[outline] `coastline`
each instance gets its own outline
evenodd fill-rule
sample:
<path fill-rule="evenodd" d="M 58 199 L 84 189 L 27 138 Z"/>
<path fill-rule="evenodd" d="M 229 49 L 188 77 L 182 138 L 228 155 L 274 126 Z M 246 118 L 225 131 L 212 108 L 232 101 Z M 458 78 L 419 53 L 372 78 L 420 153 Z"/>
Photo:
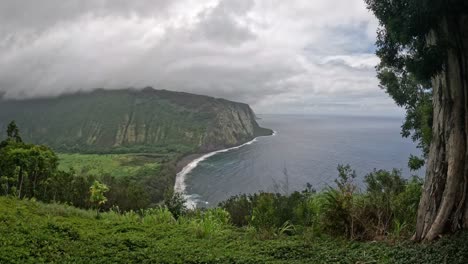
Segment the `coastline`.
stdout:
<path fill-rule="evenodd" d="M 183 157 L 177 162 L 176 169 L 177 172 L 174 187 L 174 191 L 177 192 L 182 193 L 186 200 L 189 208 L 196 208 L 196 201 L 192 199 L 191 195 L 186 194 L 185 191 L 186 187 L 185 182 L 185 176 L 198 166 L 198 163 L 206 159 L 219 153 L 227 152 L 231 150 L 238 149 L 244 146 L 249 145 L 257 141 L 258 138 L 262 137 L 271 136 L 275 136 L 277 133 L 273 129 L 271 135 L 260 135 L 255 137 L 249 141 L 244 142 L 234 146 L 230 147 L 209 152 L 201 153 L 194 153 Z"/>
<path fill-rule="evenodd" d="M 200 152 L 188 154 L 182 157 L 177 161 L 176 166 L 176 174 L 178 174 L 188 165 L 197 159 L 203 156 L 214 152 L 218 152 L 235 148 L 237 148 L 250 142 L 255 140 L 260 137 L 274 136 L 278 133 L 274 130 L 270 130 L 273 132 L 269 135 L 259 135 L 250 140 L 225 148 L 216 149 L 208 152 Z"/>
<path fill-rule="evenodd" d="M 208 153 L 193 153 L 183 156 L 178 162 L 177 160 L 176 169 L 176 174 L 180 173 L 186 166 L 195 160 Z"/>

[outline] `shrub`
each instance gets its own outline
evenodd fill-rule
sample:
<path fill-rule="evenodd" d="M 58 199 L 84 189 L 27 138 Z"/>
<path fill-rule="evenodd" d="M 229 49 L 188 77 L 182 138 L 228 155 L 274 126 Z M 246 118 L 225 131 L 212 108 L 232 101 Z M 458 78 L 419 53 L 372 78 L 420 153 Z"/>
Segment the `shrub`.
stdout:
<path fill-rule="evenodd" d="M 186 203 L 185 199 L 181 193 L 175 193 L 171 191 L 167 191 L 165 197 L 166 195 L 164 202 L 165 205 L 172 214 L 173 215 L 175 219 L 177 219 L 187 211 Z"/>
<path fill-rule="evenodd" d="M 278 230 L 278 235 L 293 235 L 296 231 L 296 229 L 294 225 L 289 220 L 285 222 L 284 223 Z"/>
<path fill-rule="evenodd" d="M 234 196 L 223 202 L 218 205 L 228 212 L 231 217 L 231 221 L 233 225 L 240 227 L 248 225 L 249 220 L 252 216 L 253 206 L 252 200 L 252 196 L 247 196 L 246 194 Z"/>
<path fill-rule="evenodd" d="M 270 193 L 261 193 L 258 198 L 253 209 L 252 216 L 249 223 L 258 230 L 261 229 L 269 230 L 279 226 L 280 219 L 275 201 L 275 195 Z"/>
<path fill-rule="evenodd" d="M 176 222 L 174 217 L 172 213 L 165 207 L 159 207 L 157 208 L 153 208 L 145 210 L 142 210 L 142 222 L 146 224 L 171 224 Z"/>
<path fill-rule="evenodd" d="M 409 226 L 414 226 L 417 208 L 421 193 L 422 179 L 414 178 L 408 181 L 403 178 L 400 171 L 375 170 L 364 177 L 365 188 L 363 192 L 359 191 L 354 181 L 357 176 L 354 170 L 348 165 L 339 165 L 338 170 L 338 178 L 335 182 L 336 188 L 331 187 L 319 193 L 314 192 L 310 185 L 304 192 L 295 192 L 289 195 L 266 193 L 234 196 L 219 205 L 230 213 L 232 223 L 237 226 L 244 226 L 249 225 L 257 231 L 257 237 L 267 239 L 280 234 L 288 234 L 300 232 L 304 230 L 309 234 L 320 235 L 324 233 L 334 236 L 342 236 L 350 239 L 359 240 L 382 239 L 391 235 L 393 239 L 408 235 L 413 231 Z"/>
<path fill-rule="evenodd" d="M 414 227 L 416 224 L 416 218 L 420 197 L 421 199 L 423 180 L 417 177 L 412 177 L 407 183 L 404 188 L 404 190 L 392 199 L 392 211 L 394 212 L 394 216 L 395 220 L 402 224 L 406 224 L 407 229 L 406 233 L 409 235 L 414 231 Z"/>
<path fill-rule="evenodd" d="M 337 189 L 330 188 L 324 192 L 324 201 L 322 205 L 322 215 L 323 227 L 325 231 L 332 235 L 342 235 L 349 238 L 353 238 L 355 233 L 356 226 L 354 224 L 353 209 L 354 211 L 354 198 L 357 187 L 354 183 L 354 179 L 356 178 L 356 172 L 348 165 L 340 165 L 337 167 L 338 173 L 338 177 L 335 181 Z"/>
<path fill-rule="evenodd" d="M 324 202 L 321 209 L 322 213 L 322 217 L 323 227 L 329 234 L 337 236 L 339 235 L 343 235 L 347 237 L 352 237 L 353 231 L 352 219 L 351 215 L 352 207 L 352 202 L 353 196 L 342 192 L 335 189 L 328 189 L 324 194 Z"/>
<path fill-rule="evenodd" d="M 288 208 L 292 211 L 291 214 L 291 221 L 296 225 L 308 226 L 312 226 L 312 225 L 316 219 L 317 215 L 317 208 L 314 201 L 314 194 L 308 191 L 301 192 L 303 193 L 296 192 L 289 196 L 289 204 Z"/>
<path fill-rule="evenodd" d="M 373 229 L 374 236 L 386 236 L 390 230 L 394 220 L 394 210 L 392 210 L 392 203 L 400 193 L 404 191 L 406 181 L 401 176 L 401 172 L 397 170 L 390 171 L 380 170 L 375 170 L 364 177 L 367 185 L 367 195 L 369 200 L 366 205 L 370 215 L 370 223 L 368 223 Z"/>
<path fill-rule="evenodd" d="M 334 180 L 340 192 L 348 195 L 352 195 L 357 189 L 357 187 L 354 183 L 354 179 L 356 178 L 356 173 L 353 169 L 352 171 L 350 164 L 346 165 L 338 165 L 337 169 L 338 171 L 338 179 Z"/>
<path fill-rule="evenodd" d="M 120 214 L 120 220 L 126 223 L 137 223 L 141 222 L 141 216 L 136 212 L 132 210 L 128 211 L 127 211 Z"/>
<path fill-rule="evenodd" d="M 230 216 L 228 212 L 223 209 L 219 208 L 211 209 L 204 211 L 200 211 L 200 210 L 196 212 L 196 216 L 188 221 L 181 221 L 184 223 L 189 224 L 194 231 L 196 237 L 201 238 L 210 237 L 216 234 L 220 233 L 229 226 Z"/>
<path fill-rule="evenodd" d="M 290 195 L 286 195 L 267 193 L 263 193 L 251 195 L 242 195 L 234 196 L 223 202 L 219 206 L 230 213 L 232 223 L 237 226 L 245 226 L 252 223 L 256 226 L 263 225 L 257 221 L 263 221 L 263 215 L 267 214 L 274 215 L 274 222 L 270 223 L 268 227 L 279 227 L 287 221 L 289 221 L 295 225 L 311 225 L 316 214 L 312 205 L 313 197 L 313 192 L 307 190 L 302 192 L 295 192 Z M 272 218 L 267 216 L 266 218 L 270 219 Z M 253 219 L 255 215 L 257 219 Z"/>
<path fill-rule="evenodd" d="M 344 236 L 351 239 L 367 240 L 368 239 L 381 239 L 391 234 L 395 237 L 400 237 L 404 234 L 408 234 L 412 231 L 408 228 L 408 224 L 414 225 L 418 203 L 421 195 L 421 186 L 422 182 L 419 178 L 414 178 L 409 182 L 402 177 L 400 171 L 396 170 L 391 171 L 381 170 L 375 170 L 365 176 L 366 192 L 362 193 L 355 192 L 357 189 L 351 181 L 355 178 L 355 174 L 349 166 L 339 166 L 339 179 L 336 181 L 338 188 L 334 189 L 331 188 L 324 193 L 324 201 L 321 206 L 322 226 L 324 231 L 334 236 Z"/>

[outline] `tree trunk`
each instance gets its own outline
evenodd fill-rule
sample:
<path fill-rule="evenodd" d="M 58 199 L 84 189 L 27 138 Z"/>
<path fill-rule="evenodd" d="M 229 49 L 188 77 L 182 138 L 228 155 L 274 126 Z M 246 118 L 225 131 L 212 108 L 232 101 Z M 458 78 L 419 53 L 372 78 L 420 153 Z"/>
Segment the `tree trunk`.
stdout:
<path fill-rule="evenodd" d="M 21 198 L 22 193 L 23 181 L 23 171 L 22 166 L 19 171 L 19 173 L 18 178 L 19 176 L 18 185 L 18 190 L 19 190 L 18 194 L 18 198 Z"/>
<path fill-rule="evenodd" d="M 38 174 L 37 170 L 35 170 L 33 176 L 34 174 L 33 179 L 33 185 L 31 197 L 36 197 L 36 192 L 37 178 Z"/>
<path fill-rule="evenodd" d="M 433 44 L 443 39 L 449 40 L 449 47 L 443 72 L 433 78 L 432 82 L 433 88 L 433 105 L 434 109 L 433 122 L 433 135 L 428 158 L 424 188 L 418 211 L 416 231 L 414 239 L 418 241 L 425 240 L 434 240 L 445 232 L 468 228 L 468 204 L 467 200 L 468 168 L 468 141 L 467 137 L 468 127 L 468 85 L 467 81 L 468 39 L 468 20 L 466 15 L 458 18 L 449 17 L 442 22 L 440 28 L 430 33 L 428 37 L 429 44 Z"/>

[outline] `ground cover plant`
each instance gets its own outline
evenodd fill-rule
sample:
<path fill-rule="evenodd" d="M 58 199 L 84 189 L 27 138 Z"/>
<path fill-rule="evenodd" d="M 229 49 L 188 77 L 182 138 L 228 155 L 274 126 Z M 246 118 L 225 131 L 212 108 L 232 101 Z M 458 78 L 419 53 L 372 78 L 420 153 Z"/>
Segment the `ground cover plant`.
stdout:
<path fill-rule="evenodd" d="M 0 263 L 187 263 L 464 263 L 468 260 L 467 233 L 459 233 L 450 238 L 442 238 L 437 242 L 429 244 L 420 244 L 409 242 L 361 242 L 323 235 L 319 236 L 306 229 L 294 234 L 283 233 L 267 239 L 256 235 L 257 231 L 250 228 L 240 228 L 232 226 L 227 220 L 227 212 L 221 209 L 202 211 L 183 216 L 176 220 L 166 208 L 160 208 L 136 212 L 132 211 L 121 213 L 114 211 L 102 213 L 96 218 L 95 210 L 84 210 L 61 204 L 46 204 L 33 200 L 20 200 L 10 197 L 0 197 Z"/>

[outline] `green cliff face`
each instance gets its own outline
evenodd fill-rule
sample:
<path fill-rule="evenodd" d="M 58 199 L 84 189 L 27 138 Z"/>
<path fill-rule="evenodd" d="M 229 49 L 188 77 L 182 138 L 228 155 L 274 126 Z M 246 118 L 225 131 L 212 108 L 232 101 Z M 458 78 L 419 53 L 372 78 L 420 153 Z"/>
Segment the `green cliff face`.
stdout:
<path fill-rule="evenodd" d="M 254 114 L 249 105 L 205 96 L 146 88 L 142 90 L 115 90 L 111 91 L 99 90 L 88 93 L 81 93 L 51 98 L 23 100 L 0 100 L 0 130 L 4 131 L 9 121 L 15 120 L 21 129 L 23 137 L 26 141 L 48 145 L 59 151 L 70 152 L 158 152 L 162 150 L 183 152 L 194 151 L 209 151 L 239 144 L 258 136 L 271 134 L 271 130 L 262 128 L 256 123 Z"/>

